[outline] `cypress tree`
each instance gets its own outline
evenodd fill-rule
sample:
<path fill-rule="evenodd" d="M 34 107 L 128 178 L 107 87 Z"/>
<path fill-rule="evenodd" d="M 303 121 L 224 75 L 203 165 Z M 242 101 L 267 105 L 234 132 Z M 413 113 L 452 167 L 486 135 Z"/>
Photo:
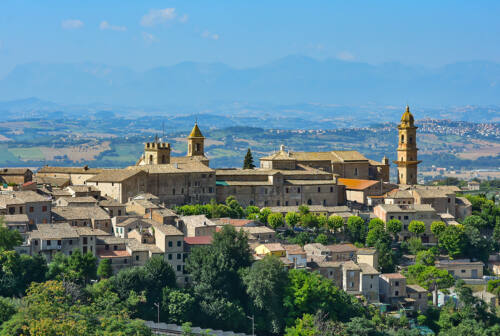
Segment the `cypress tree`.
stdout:
<path fill-rule="evenodd" d="M 255 167 L 252 154 L 250 148 L 249 148 L 244 159 L 243 168 L 244 169 L 251 169 L 255 168 Z"/>

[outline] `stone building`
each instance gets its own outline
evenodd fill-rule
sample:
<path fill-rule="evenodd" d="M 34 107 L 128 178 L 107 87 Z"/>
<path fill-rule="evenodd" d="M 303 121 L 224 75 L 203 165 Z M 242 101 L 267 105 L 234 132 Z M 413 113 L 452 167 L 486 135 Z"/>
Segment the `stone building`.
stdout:
<path fill-rule="evenodd" d="M 417 157 L 417 152 L 418 150 L 417 145 L 416 132 L 417 128 L 414 124 L 414 118 L 410 111 L 408 105 L 405 112 L 402 116 L 400 125 L 398 127 L 399 138 L 398 142 L 397 155 L 398 160 L 394 161 L 398 168 L 398 184 L 407 185 L 417 185 L 417 173 L 418 175 L 417 167 L 420 162 Z"/>
<path fill-rule="evenodd" d="M 385 156 L 381 162 L 370 160 L 357 151 L 340 151 L 318 152 L 294 152 L 286 151 L 282 144 L 280 151 L 268 156 L 260 158 L 260 168 L 279 170 L 290 170 L 297 169 L 297 166 L 306 166 L 334 174 L 341 178 L 370 179 L 381 180 L 387 182 L 389 181 L 389 161 Z"/>
<path fill-rule="evenodd" d="M 304 204 L 312 205 L 335 206 L 343 202 L 343 187 L 338 185 L 334 174 L 310 167 L 300 165 L 291 170 L 283 170 L 263 168 L 257 169 L 220 169 L 216 170 L 217 183 L 217 202 L 223 202 L 229 196 L 234 196 L 242 206 L 254 205 L 260 207 L 283 206 L 296 206 Z"/>
<path fill-rule="evenodd" d="M 30 169 L 26 168 L 0 168 L 0 183 L 7 184 L 14 184 L 21 185 L 27 182 L 32 181 L 33 173 Z"/>
<path fill-rule="evenodd" d="M 50 199 L 39 194 L 33 191 L 17 191 L 15 192 L 0 195 L 0 215 L 7 215 L 26 214 L 29 220 L 29 224 L 51 223 L 51 207 L 52 203 Z"/>

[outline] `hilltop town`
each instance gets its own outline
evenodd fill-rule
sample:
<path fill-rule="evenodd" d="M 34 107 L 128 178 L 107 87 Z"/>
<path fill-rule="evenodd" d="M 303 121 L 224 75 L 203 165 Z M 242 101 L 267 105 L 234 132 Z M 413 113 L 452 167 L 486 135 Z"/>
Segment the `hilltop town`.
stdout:
<path fill-rule="evenodd" d="M 143 153 L 133 165 L 120 169 L 81 167 L 43 166 L 35 172 L 27 168 L 3 168 L 0 173 L 3 185 L 0 197 L 0 208 L 5 236 L 15 240 L 13 244 L 3 242 L 18 255 L 43 261 L 42 270 L 48 267 L 48 275 L 38 274 L 38 281 L 64 278 L 83 284 L 99 279 L 128 277 L 136 270 L 151 269 L 159 260 L 172 270 L 170 286 L 187 300 L 201 303 L 199 318 L 182 311 L 175 314 L 167 307 L 180 303 L 163 292 L 148 292 L 147 302 L 171 301 L 162 303 L 162 321 L 177 324 L 194 321 L 205 328 L 248 331 L 247 323 L 232 321 L 231 315 L 214 317 L 219 308 L 205 308 L 207 286 L 212 288 L 214 299 L 230 300 L 222 281 L 232 281 L 223 274 L 252 265 L 249 275 L 255 267 L 270 267 L 297 281 L 303 272 L 335 286 L 352 298 L 351 309 L 373 308 L 390 316 L 424 319 L 428 310 L 462 304 L 464 286 L 484 284 L 483 274 L 500 275 L 499 241 L 500 237 L 499 206 L 484 197 L 465 193 L 479 190 L 479 182 L 471 181 L 465 187 L 418 184 L 418 133 L 413 115 L 407 107 L 397 128 L 397 159 L 392 162 L 385 155 L 378 161 L 370 160 L 356 150 L 335 150 L 312 152 L 293 152 L 282 145 L 278 151 L 259 158 L 260 166 L 256 167 L 249 149 L 242 168 L 213 169 L 205 152 L 206 139 L 197 123 L 187 136 L 187 156 L 173 156 L 171 144 L 158 138 L 144 144 Z M 262 320 L 256 324 L 259 333 L 267 334 L 272 323 L 277 333 L 294 326 L 295 318 L 304 318 L 293 304 L 288 308 L 289 320 L 267 307 L 259 307 Z M 250 258 L 239 265 L 213 264 L 208 254 L 237 247 Z M 496 304 L 495 283 L 470 296 L 468 300 L 483 301 L 494 308 Z M 72 274 L 66 274 L 63 265 L 75 263 L 83 257 L 88 259 L 86 269 L 76 265 Z M 0 284 L 1 295 L 21 293 L 7 284 Z M 148 322 L 148 326 L 166 331 L 181 328 Z M 139 310 L 135 316 L 156 321 L 153 314 Z M 390 182 L 390 165 L 397 166 L 397 181 Z M 126 292 L 132 289 L 141 292 L 141 286 L 121 284 Z M 237 256 L 225 256 L 229 263 L 238 261 Z M 244 286 L 253 286 L 250 279 L 243 277 Z M 17 278 L 20 288 L 30 285 Z M 431 322 L 419 326 L 430 331 Z M 208 276 L 206 267 L 212 267 L 215 272 Z"/>

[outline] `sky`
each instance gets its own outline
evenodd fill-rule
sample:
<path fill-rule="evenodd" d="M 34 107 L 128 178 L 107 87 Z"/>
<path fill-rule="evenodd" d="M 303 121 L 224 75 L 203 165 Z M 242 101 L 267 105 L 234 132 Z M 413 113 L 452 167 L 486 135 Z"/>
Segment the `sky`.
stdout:
<path fill-rule="evenodd" d="M 117 66 L 126 66 L 138 71 L 187 61 L 206 62 L 220 62 L 239 68 L 261 65 L 289 55 L 305 55 L 320 59 L 333 58 L 377 64 L 388 62 L 434 67 L 461 61 L 482 60 L 500 62 L 500 1 L 445 1 L 356 1 L 313 1 L 274 0 L 270 1 L 194 1 L 87 0 L 83 1 L 59 0 L 1 0 L 0 5 L 0 79 L 17 65 L 31 62 L 54 63 L 94 62 Z"/>

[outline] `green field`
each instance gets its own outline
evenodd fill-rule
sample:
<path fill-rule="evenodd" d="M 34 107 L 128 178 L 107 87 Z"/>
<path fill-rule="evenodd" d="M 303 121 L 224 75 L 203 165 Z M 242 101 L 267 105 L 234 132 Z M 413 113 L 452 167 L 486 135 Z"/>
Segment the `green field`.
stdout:
<path fill-rule="evenodd" d="M 8 151 L 15 157 L 22 161 L 30 161 L 28 160 L 41 161 L 45 159 L 45 158 L 41 150 L 37 147 L 33 147 L 29 148 L 9 148 Z"/>

